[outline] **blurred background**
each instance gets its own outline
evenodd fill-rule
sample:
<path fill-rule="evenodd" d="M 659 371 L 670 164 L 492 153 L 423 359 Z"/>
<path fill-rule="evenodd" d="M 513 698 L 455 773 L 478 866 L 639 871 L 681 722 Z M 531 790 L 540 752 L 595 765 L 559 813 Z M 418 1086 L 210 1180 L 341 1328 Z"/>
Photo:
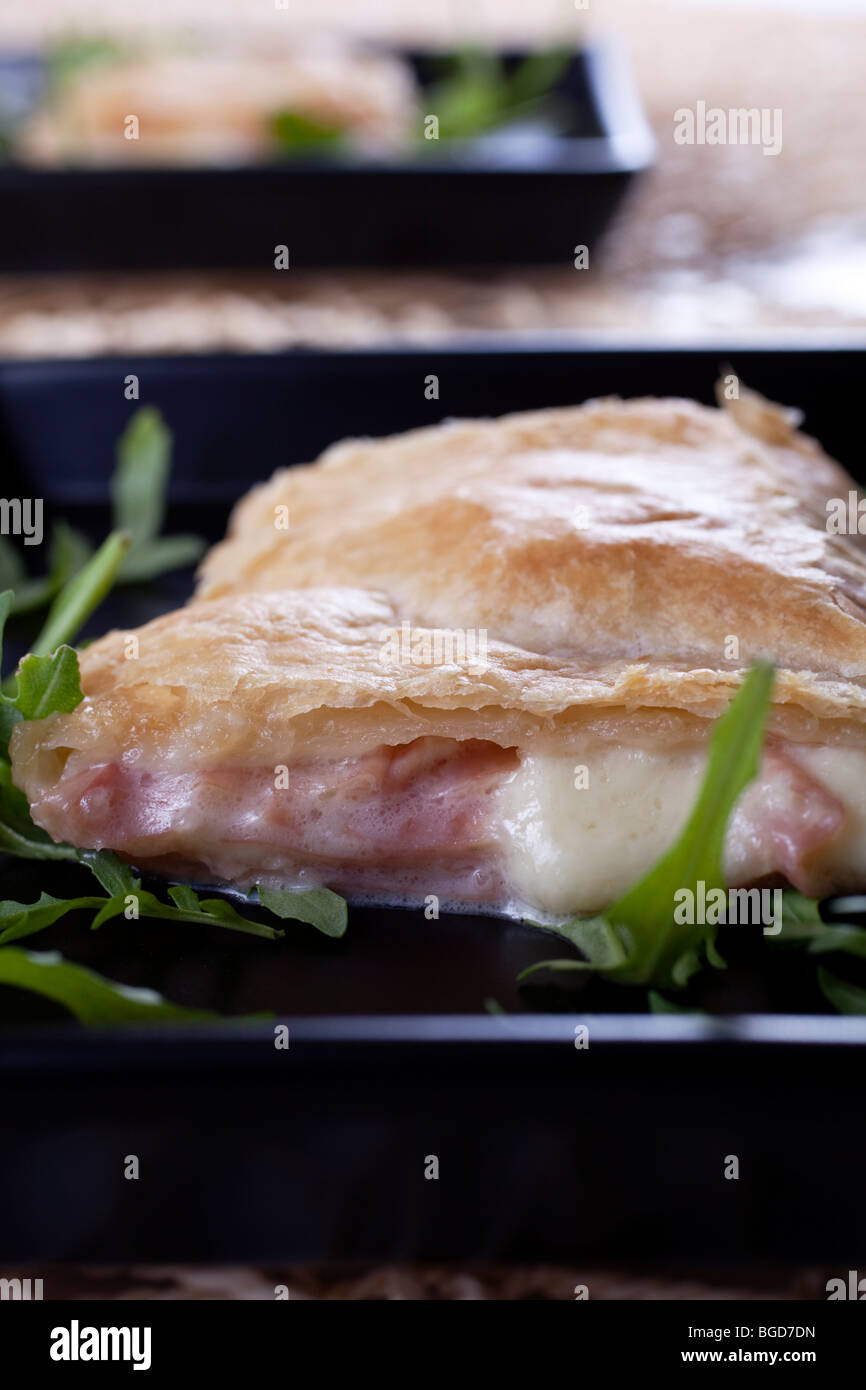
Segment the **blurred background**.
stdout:
<path fill-rule="evenodd" d="M 570 261 L 542 266 L 436 269 L 435 247 L 419 248 L 419 269 L 293 270 L 276 276 L 270 263 L 237 270 L 148 272 L 120 276 L 100 269 L 68 276 L 0 274 L 0 356 L 82 356 L 135 349 L 151 352 L 271 351 L 298 345 L 348 346 L 401 341 L 443 343 L 477 334 L 553 340 L 690 343 L 859 341 L 866 326 L 866 135 L 861 110 L 866 38 L 866 8 L 861 0 L 747 0 L 715 5 L 698 0 L 590 0 L 585 9 L 569 0 L 541 0 L 530 8 L 516 0 L 430 0 L 421 7 L 406 0 L 375 0 L 362 6 L 333 0 L 183 0 L 142 10 L 116 1 L 34 0 L 25 7 L 6 4 L 0 17 L 0 50 L 21 53 L 71 35 L 120 35 L 127 41 L 181 34 L 193 49 L 203 35 L 218 35 L 236 57 L 246 45 L 296 45 L 306 33 L 329 33 L 400 45 L 573 45 L 610 35 L 626 54 L 656 143 L 655 166 L 634 181 L 606 234 L 592 250 L 589 268 L 578 273 Z M 676 144 L 673 113 L 701 101 L 708 107 L 781 108 L 784 146 L 775 157 L 752 145 Z M 508 228 L 503 226 L 503 260 L 507 259 Z"/>

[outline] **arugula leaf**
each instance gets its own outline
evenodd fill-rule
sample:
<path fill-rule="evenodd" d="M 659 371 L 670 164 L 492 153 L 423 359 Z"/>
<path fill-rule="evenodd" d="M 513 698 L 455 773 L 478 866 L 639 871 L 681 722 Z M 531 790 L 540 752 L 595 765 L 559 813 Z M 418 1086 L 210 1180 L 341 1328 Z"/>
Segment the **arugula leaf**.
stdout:
<path fill-rule="evenodd" d="M 129 536 L 122 532 L 112 532 L 97 551 L 53 602 L 42 630 L 30 649 L 33 655 L 44 656 L 52 653 L 60 646 L 76 638 L 82 626 L 103 600 L 113 585 L 124 555 L 130 544 Z"/>
<path fill-rule="evenodd" d="M 130 551 L 123 562 L 119 576 L 120 582 L 131 583 L 153 580 L 163 574 L 195 565 L 203 554 L 205 547 L 204 541 L 196 536 L 179 534 L 161 537 L 140 544 Z"/>
<path fill-rule="evenodd" d="M 781 931 L 769 939 L 782 943 L 798 942 L 812 938 L 825 925 L 820 915 L 818 900 L 810 899 L 795 890 L 784 890 L 782 898 L 782 916 Z"/>
<path fill-rule="evenodd" d="M 54 843 L 47 834 L 33 823 L 25 795 L 12 782 L 11 767 L 8 761 L 0 756 L 0 852 L 5 852 L 20 858 L 47 860 L 76 860 L 80 853 L 71 846 Z"/>
<path fill-rule="evenodd" d="M 275 890 L 257 884 L 257 890 L 260 902 L 278 917 L 303 921 L 312 925 L 326 936 L 337 938 L 344 936 L 347 926 L 347 905 L 345 899 L 328 889 L 317 889 L 305 891 L 289 891 Z"/>
<path fill-rule="evenodd" d="M 832 974 L 821 966 L 817 973 L 819 986 L 827 999 L 840 1013 L 848 1015 L 866 1015 L 866 990 L 842 980 Z"/>
<path fill-rule="evenodd" d="M 38 720 L 56 712 L 72 712 L 83 699 L 77 657 L 69 646 L 60 646 L 51 656 L 27 655 L 18 667 L 15 696 L 0 691 L 0 759 L 7 760 L 9 740 L 14 725 L 23 720 Z M 2 658 L 2 631 L 9 608 L 11 593 L 8 591 L 0 597 L 0 658 Z"/>
<path fill-rule="evenodd" d="M 271 119 L 271 133 L 279 152 L 295 156 L 306 151 L 334 150 L 344 143 L 345 132 L 339 127 L 321 122 L 301 113 L 289 110 L 279 110 Z"/>
<path fill-rule="evenodd" d="M 827 923 L 821 918 L 819 902 L 792 891 L 783 893 L 782 931 L 773 939 L 787 943 L 801 944 L 805 942 L 809 954 L 843 953 L 866 959 L 866 928 L 843 922 Z"/>
<path fill-rule="evenodd" d="M 192 890 L 182 885 L 180 891 L 175 887 L 168 891 L 173 900 L 172 905 L 162 903 L 152 893 L 134 889 L 140 916 L 210 926 L 220 926 L 227 929 L 271 940 L 279 940 L 284 934 L 281 930 L 244 918 L 227 902 L 220 898 L 200 899 Z M 94 930 L 111 916 L 119 915 L 125 910 L 127 893 L 109 899 L 92 925 Z"/>
<path fill-rule="evenodd" d="M 18 691 L 15 702 L 23 720 L 34 721 L 43 719 L 54 713 L 70 713 L 84 700 L 77 657 L 72 647 L 64 645 L 56 649 L 51 657 L 29 654 L 22 659 L 17 672 Z"/>
<path fill-rule="evenodd" d="M 810 940 L 808 947 L 809 953 L 816 954 L 832 952 L 840 952 L 859 957 L 866 957 L 866 930 L 855 926 L 840 924 L 827 925 Z"/>
<path fill-rule="evenodd" d="M 503 61 L 488 49 L 467 46 L 451 56 L 445 76 L 428 88 L 425 97 L 425 109 L 438 117 L 440 139 L 458 139 L 476 136 L 538 109 L 545 99 L 550 99 L 559 80 L 567 68 L 571 55 L 567 49 L 559 48 L 530 55 L 509 74 Z"/>
<path fill-rule="evenodd" d="M 110 850 L 80 850 L 78 854 L 79 859 L 94 875 L 110 897 L 135 893 L 140 886 L 140 880 L 135 877 L 130 867 Z"/>
<path fill-rule="evenodd" d="M 23 562 L 14 546 L 4 537 L 0 535 L 0 591 L 14 590 L 26 580 L 26 572 Z"/>
<path fill-rule="evenodd" d="M 49 571 L 44 577 L 29 578 L 17 551 L 5 542 L 0 541 L 0 589 L 11 588 L 15 592 L 10 612 L 14 614 L 29 613 L 45 606 L 82 569 L 92 554 L 92 547 L 83 535 L 62 520 L 54 524 L 49 559 Z"/>
<path fill-rule="evenodd" d="M 120 985 L 86 968 L 66 961 L 57 952 L 33 953 L 15 947 L 0 949 L 0 984 L 14 986 L 37 993 L 64 1006 L 83 1024 L 94 1026 L 159 1022 L 209 1022 L 219 1016 L 206 1010 L 184 1008 L 169 1002 L 153 990 Z"/>
<path fill-rule="evenodd" d="M 117 446 L 117 464 L 111 482 L 114 528 L 130 535 L 131 547 L 121 564 L 118 576 L 121 582 L 138 582 L 197 562 L 204 550 L 204 541 L 192 535 L 159 537 L 166 516 L 168 479 L 170 475 L 173 437 L 159 410 L 151 406 L 143 406 L 134 413 Z"/>
<path fill-rule="evenodd" d="M 127 535 L 127 552 L 121 556 L 107 582 L 140 582 L 197 563 L 205 548 L 204 540 L 194 535 L 160 535 L 166 512 L 167 486 L 171 468 L 172 435 L 158 409 L 145 406 L 136 411 L 118 442 L 116 467 L 111 482 L 115 531 Z M 94 557 L 88 539 L 62 521 L 54 525 L 48 575 L 29 579 L 19 553 L 0 537 L 0 589 L 13 589 L 12 613 L 31 612 L 55 600 L 60 613 L 67 616 L 66 625 L 58 628 L 47 626 L 34 650 L 44 653 L 71 639 L 105 593 L 96 595 L 89 610 L 77 614 L 70 592 L 74 580 Z M 91 584 L 101 571 L 97 568 L 89 573 Z M 108 563 L 103 549 L 103 563 Z"/>
<path fill-rule="evenodd" d="M 73 78 L 77 78 L 82 71 L 97 65 L 115 63 L 132 56 L 132 49 L 114 38 L 94 36 L 71 36 L 60 39 L 51 45 L 46 54 L 47 81 L 49 92 L 54 95 Z"/>
<path fill-rule="evenodd" d="M 132 547 L 159 534 L 165 519 L 167 486 L 171 465 L 172 435 L 158 409 L 144 405 L 133 414 L 117 445 L 117 463 L 111 482 L 115 527 L 129 533 Z"/>
<path fill-rule="evenodd" d="M 659 863 L 605 914 L 609 922 L 628 931 L 630 947 L 627 965 L 619 971 L 619 977 L 632 982 L 682 985 L 698 965 L 698 952 L 703 948 L 709 952 L 714 945 L 715 927 L 703 925 L 677 927 L 672 916 L 676 892 L 685 887 L 693 889 L 703 880 L 708 890 L 725 887 L 722 863 L 726 826 L 742 793 L 757 774 L 774 676 L 772 665 L 762 662 L 754 665 L 734 700 L 717 724 L 710 743 L 708 765 L 697 803 L 678 841 Z"/>
<path fill-rule="evenodd" d="M 62 899 L 55 898 L 43 892 L 37 902 L 30 904 L 8 901 L 0 904 L 0 945 L 44 930 L 69 913 L 79 911 L 96 912 L 90 928 L 95 931 L 106 922 L 124 914 L 134 906 L 134 917 L 221 927 L 270 940 L 279 940 L 284 934 L 282 930 L 244 918 L 222 899 L 199 899 L 192 889 L 171 889 L 168 894 L 174 901 L 170 904 L 161 902 L 154 894 L 142 890 L 139 881 L 130 874 L 128 881 L 112 866 L 103 862 L 98 866 L 104 882 L 119 884 L 118 889 L 107 897 L 91 895 Z M 97 872 L 93 861 L 88 865 Z"/>
<path fill-rule="evenodd" d="M 699 1009 L 691 1009 L 680 1005 L 666 998 L 656 990 L 648 990 L 648 997 L 649 1012 L 656 1014 L 672 1014 L 707 1017 L 706 1013 Z"/>
<path fill-rule="evenodd" d="M 702 951 L 717 968 L 723 965 L 715 949 L 715 927 L 709 924 L 681 925 L 674 923 L 675 894 L 685 888 L 695 889 L 701 880 L 708 891 L 724 887 L 722 859 L 727 823 L 742 792 L 757 773 L 774 674 L 771 664 L 759 661 L 751 670 L 712 734 L 704 779 L 693 811 L 677 842 L 637 884 L 602 914 L 592 919 L 574 919 L 558 929 L 587 955 L 587 961 L 542 961 L 521 973 L 519 980 L 544 969 L 598 968 L 619 982 L 671 988 L 681 988 L 700 966 Z M 617 942 L 622 948 L 622 958 L 617 960 Z"/>
<path fill-rule="evenodd" d="M 70 912 L 89 909 L 98 910 L 106 900 L 95 896 L 59 899 L 43 892 L 37 902 L 29 905 L 11 901 L 0 902 L 0 946 L 36 933 L 50 926 Z"/>

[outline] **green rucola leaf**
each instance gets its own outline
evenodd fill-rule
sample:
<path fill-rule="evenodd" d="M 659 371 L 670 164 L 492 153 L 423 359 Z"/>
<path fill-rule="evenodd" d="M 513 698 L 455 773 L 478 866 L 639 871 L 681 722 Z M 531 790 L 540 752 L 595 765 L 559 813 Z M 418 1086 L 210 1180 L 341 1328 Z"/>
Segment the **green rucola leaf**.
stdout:
<path fill-rule="evenodd" d="M 140 886 L 140 880 L 135 877 L 130 867 L 110 850 L 83 850 L 78 852 L 81 862 L 89 868 L 105 891 L 112 897 L 136 892 Z"/>
<path fill-rule="evenodd" d="M 706 772 L 695 806 L 677 842 L 643 878 L 598 918 L 570 920 L 557 929 L 582 950 L 587 959 L 539 962 L 522 973 L 520 980 L 540 970 L 595 968 L 624 983 L 680 989 L 700 966 L 704 953 L 716 968 L 723 965 L 715 949 L 715 927 L 709 924 L 677 924 L 673 918 L 678 894 L 685 889 L 696 893 L 700 882 L 707 891 L 725 888 L 722 863 L 726 829 L 739 797 L 757 773 L 773 682 L 773 667 L 760 661 L 751 670 L 711 736 Z M 792 904 L 795 912 L 809 901 Z"/>
<path fill-rule="evenodd" d="M 335 150 L 344 142 L 344 132 L 341 128 L 320 122 L 300 113 L 288 110 L 276 112 L 271 121 L 271 131 L 274 142 L 279 152 L 289 155 Z"/>
<path fill-rule="evenodd" d="M 649 1012 L 656 1014 L 676 1014 L 684 1016 L 710 1017 L 704 1011 L 696 1008 L 688 1008 L 668 999 L 655 990 L 648 990 L 648 997 Z"/>
<path fill-rule="evenodd" d="M 110 535 L 84 567 L 53 603 L 41 632 L 32 647 L 31 654 L 39 656 L 50 655 L 58 647 L 75 639 L 81 628 L 112 587 L 122 560 L 130 544 L 128 535 L 116 532 Z"/>
<path fill-rule="evenodd" d="M 818 983 L 824 995 L 838 1012 L 848 1015 L 866 1015 L 866 990 L 840 979 L 832 974 L 823 967 L 818 967 Z"/>
<path fill-rule="evenodd" d="M 833 952 L 843 953 L 863 958 L 866 957 L 866 930 L 859 927 L 841 924 L 825 925 L 809 942 L 808 949 L 811 954 L 823 954 Z"/>
<path fill-rule="evenodd" d="M 23 720 L 41 720 L 52 714 L 72 712 L 83 700 L 77 656 L 71 646 L 59 646 L 49 657 L 30 654 L 24 657 L 18 668 L 16 704 Z"/>
<path fill-rule="evenodd" d="M 29 905 L 10 901 L 0 903 L 0 947 L 8 943 L 37 933 L 52 925 L 70 912 L 81 910 L 93 910 L 99 908 L 105 900 L 92 896 L 62 899 L 55 898 L 43 892 L 37 902 Z"/>
<path fill-rule="evenodd" d="M 169 572 L 195 565 L 201 557 L 206 547 L 203 539 L 190 535 L 170 535 L 142 543 L 129 552 L 122 565 L 119 577 L 125 583 L 147 581 Z"/>
<path fill-rule="evenodd" d="M 337 938 L 344 936 L 347 926 L 347 905 L 344 899 L 329 889 L 316 889 L 305 891 L 294 891 L 276 890 L 258 885 L 257 890 L 260 902 L 269 910 L 282 919 L 298 920 L 312 925 L 326 936 Z"/>
<path fill-rule="evenodd" d="M 127 911 L 129 896 L 135 897 L 135 915 L 142 918 L 181 922 L 204 926 L 218 927 L 270 940 L 279 940 L 284 934 L 280 930 L 243 917 L 228 903 L 221 899 L 200 899 L 192 890 L 183 885 L 169 889 L 172 904 L 163 903 L 153 894 L 135 885 L 124 885 L 123 890 L 107 900 L 100 900 L 100 912 L 92 924 L 93 929 L 98 929 L 106 921 Z"/>
<path fill-rule="evenodd" d="M 29 578 L 17 558 L 17 578 L 13 571 L 5 570 L 0 549 L 0 587 L 11 587 L 14 591 L 13 614 L 29 613 L 46 605 L 83 567 L 92 554 L 92 549 L 85 537 L 64 522 L 60 521 L 54 524 L 49 563 L 49 573 L 39 578 Z"/>
<path fill-rule="evenodd" d="M 14 590 L 16 594 L 22 584 L 27 582 L 26 570 L 19 554 L 15 546 L 0 534 L 0 591 Z M 12 611 L 16 611 L 14 603 L 13 595 Z"/>
<path fill-rule="evenodd" d="M 140 582 L 197 563 L 206 546 L 200 538 L 188 535 L 160 536 L 166 513 L 168 481 L 171 469 L 172 435 L 158 409 L 146 405 L 135 412 L 118 444 L 116 468 L 111 481 L 115 529 L 131 536 L 131 547 L 121 562 L 117 577 L 122 582 Z"/>
<path fill-rule="evenodd" d="M 627 958 L 627 953 L 615 928 L 601 916 L 589 918 L 575 918 L 551 929 L 568 940 L 582 952 L 585 959 L 568 958 L 547 960 L 536 963 L 524 969 L 517 978 L 520 983 L 537 973 L 550 970 L 560 972 L 579 970 L 592 970 L 605 971 L 612 970 L 624 964 Z"/>
<path fill-rule="evenodd" d="M 56 952 L 34 953 L 15 947 L 5 947 L 0 952 L 0 985 L 9 985 L 34 992 L 64 1006 L 83 1024 L 93 1026 L 129 1024 L 210 1022 L 219 1017 L 209 1011 L 183 1008 L 166 1000 L 153 990 L 120 985 L 82 966 L 66 961 Z"/>
<path fill-rule="evenodd" d="M 165 518 L 167 485 L 171 467 L 172 435 L 156 407 L 143 406 L 134 413 L 117 446 L 117 462 L 111 483 L 115 529 L 125 532 L 130 536 L 133 549 L 141 543 L 153 539 L 161 530 Z"/>
<path fill-rule="evenodd" d="M 677 925 L 673 918 L 677 892 L 687 888 L 694 892 L 702 881 L 708 890 L 725 888 L 722 863 L 725 835 L 729 819 L 743 791 L 757 774 L 774 675 L 772 665 L 764 662 L 754 665 L 726 713 L 720 719 L 711 738 L 707 768 L 697 802 L 678 841 L 654 868 L 604 914 L 607 920 L 628 933 L 629 949 L 626 965 L 614 968 L 616 977 L 629 983 L 682 986 L 700 954 L 714 945 L 715 927 L 705 924 Z"/>

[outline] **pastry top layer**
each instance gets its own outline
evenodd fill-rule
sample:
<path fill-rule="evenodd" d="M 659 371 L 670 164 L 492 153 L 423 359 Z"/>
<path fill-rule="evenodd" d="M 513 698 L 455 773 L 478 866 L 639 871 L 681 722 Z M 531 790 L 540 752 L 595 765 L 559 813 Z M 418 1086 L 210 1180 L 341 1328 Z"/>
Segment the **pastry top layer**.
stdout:
<path fill-rule="evenodd" d="M 847 495 L 852 480 L 794 428 L 785 413 L 749 393 L 724 412 L 677 400 L 599 401 L 581 407 L 513 415 L 498 421 L 456 422 L 376 442 L 348 441 L 332 448 L 313 466 L 281 471 L 239 503 L 227 539 L 210 553 L 201 569 L 200 597 L 342 584 L 382 592 L 403 618 L 418 626 L 487 630 L 489 638 L 592 668 L 623 661 L 727 671 L 765 653 L 791 671 L 859 684 L 866 672 L 866 556 L 854 538 L 827 534 L 826 500 Z"/>
<path fill-rule="evenodd" d="M 125 634 L 111 633 L 80 654 L 86 701 L 72 714 L 15 731 L 17 764 L 45 749 L 194 763 L 279 761 L 317 751 L 346 755 L 374 742 L 405 742 L 425 732 L 489 738 L 511 745 L 614 730 L 661 738 L 688 736 L 723 709 L 753 656 L 766 653 L 781 668 L 774 698 L 775 725 L 811 742 L 831 737 L 862 739 L 866 708 L 866 559 L 855 538 L 827 534 L 825 503 L 848 495 L 852 480 L 776 408 L 748 394 L 724 412 L 681 401 L 607 401 L 486 421 L 447 424 L 376 442 L 343 442 L 314 465 L 280 472 L 245 498 L 235 512 L 229 537 L 205 559 L 197 600 L 139 630 L 137 655 L 129 657 Z"/>

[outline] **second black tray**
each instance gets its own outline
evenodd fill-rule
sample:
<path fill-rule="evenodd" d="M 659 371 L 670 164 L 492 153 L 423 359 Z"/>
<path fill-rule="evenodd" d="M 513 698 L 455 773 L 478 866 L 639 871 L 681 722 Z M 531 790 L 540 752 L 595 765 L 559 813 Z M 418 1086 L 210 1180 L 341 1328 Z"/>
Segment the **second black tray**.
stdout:
<path fill-rule="evenodd" d="M 557 98 L 567 117 L 565 135 L 551 135 L 527 153 L 519 141 L 501 140 L 495 148 L 470 142 L 387 162 L 359 159 L 329 162 L 315 159 L 246 167 L 204 168 L 85 168 L 33 169 L 9 163 L 0 165 L 0 272 L 106 269 L 119 270 L 238 267 L 273 271 L 275 245 L 288 246 L 291 267 L 495 264 L 529 262 L 572 263 L 576 244 L 593 248 L 632 177 L 652 161 L 654 145 L 624 59 L 617 49 L 599 44 L 576 53 L 557 86 Z M 22 59 L 0 57 L 0 87 L 20 89 L 24 105 L 35 80 Z M 423 80 L 431 55 L 406 54 Z"/>

